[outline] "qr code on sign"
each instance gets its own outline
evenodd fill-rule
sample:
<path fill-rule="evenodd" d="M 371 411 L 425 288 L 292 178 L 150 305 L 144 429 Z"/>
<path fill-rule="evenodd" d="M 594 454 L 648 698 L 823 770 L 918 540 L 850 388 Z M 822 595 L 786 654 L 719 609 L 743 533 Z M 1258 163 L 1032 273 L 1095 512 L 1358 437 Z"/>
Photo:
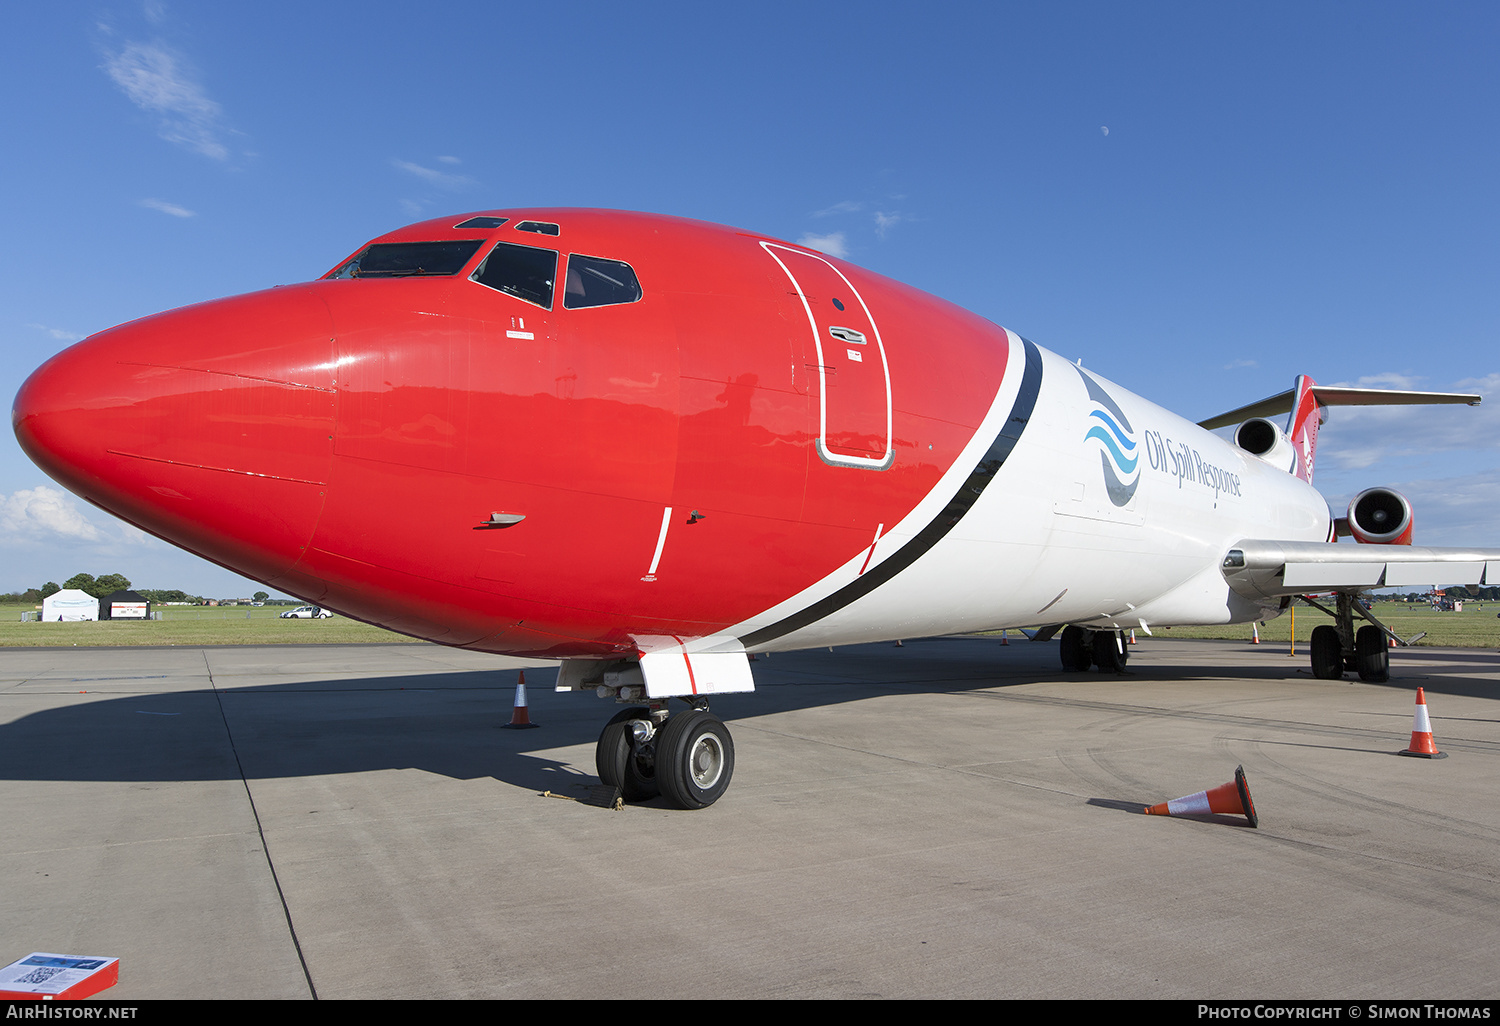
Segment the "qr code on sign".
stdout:
<path fill-rule="evenodd" d="M 40 967 L 20 978 L 18 982 L 30 984 L 39 984 L 43 983 L 64 970 L 59 967 Z"/>

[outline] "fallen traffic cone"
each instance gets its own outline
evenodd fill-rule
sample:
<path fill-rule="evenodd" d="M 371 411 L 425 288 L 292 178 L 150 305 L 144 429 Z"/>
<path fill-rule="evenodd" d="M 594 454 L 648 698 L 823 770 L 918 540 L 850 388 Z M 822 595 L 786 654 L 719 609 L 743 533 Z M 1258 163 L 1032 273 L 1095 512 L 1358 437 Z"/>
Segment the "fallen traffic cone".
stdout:
<path fill-rule="evenodd" d="M 529 722 L 529 714 L 526 696 L 524 676 L 524 670 L 520 671 L 514 699 L 512 719 L 505 727 L 517 729 L 532 728 L 540 725 Z"/>
<path fill-rule="evenodd" d="M 1243 768 L 1237 767 L 1234 781 L 1188 796 L 1145 808 L 1144 813 L 1150 815 L 1172 815 L 1241 814 L 1247 817 L 1251 827 L 1258 827 L 1258 819 L 1249 793 Z"/>
<path fill-rule="evenodd" d="M 1409 748 L 1398 753 L 1405 756 L 1435 759 L 1447 758 L 1446 753 L 1439 752 L 1434 745 L 1423 687 L 1417 690 L 1413 727 Z"/>

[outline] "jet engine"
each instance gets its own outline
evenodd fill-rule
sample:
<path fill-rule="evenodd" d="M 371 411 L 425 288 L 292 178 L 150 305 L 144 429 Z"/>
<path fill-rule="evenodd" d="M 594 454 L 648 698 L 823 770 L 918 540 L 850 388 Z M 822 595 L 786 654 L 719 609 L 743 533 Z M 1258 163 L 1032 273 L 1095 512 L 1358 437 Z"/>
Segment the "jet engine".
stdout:
<path fill-rule="evenodd" d="M 1241 423 L 1235 432 L 1234 441 L 1239 448 L 1289 473 L 1295 465 L 1296 450 L 1282 429 L 1271 421 L 1263 418 L 1252 418 Z"/>
<path fill-rule="evenodd" d="M 1350 502 L 1345 520 L 1348 534 L 1362 544 L 1395 544 L 1408 545 L 1412 544 L 1413 508 L 1405 497 L 1391 489 L 1376 487 L 1361 492 Z"/>

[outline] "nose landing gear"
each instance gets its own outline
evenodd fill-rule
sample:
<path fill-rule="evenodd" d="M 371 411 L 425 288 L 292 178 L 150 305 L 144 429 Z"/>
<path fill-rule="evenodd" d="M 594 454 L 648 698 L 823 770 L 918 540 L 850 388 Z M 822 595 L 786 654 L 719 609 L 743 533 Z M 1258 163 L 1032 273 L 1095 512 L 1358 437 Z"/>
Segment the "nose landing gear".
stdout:
<path fill-rule="evenodd" d="M 700 701 L 692 710 L 669 718 L 663 704 L 622 709 L 602 730 L 596 749 L 596 768 L 601 782 L 620 788 L 622 797 L 631 802 L 645 801 L 659 794 L 681 809 L 700 809 L 712 804 L 725 793 L 732 777 L 735 759 L 734 746 L 728 728 Z"/>

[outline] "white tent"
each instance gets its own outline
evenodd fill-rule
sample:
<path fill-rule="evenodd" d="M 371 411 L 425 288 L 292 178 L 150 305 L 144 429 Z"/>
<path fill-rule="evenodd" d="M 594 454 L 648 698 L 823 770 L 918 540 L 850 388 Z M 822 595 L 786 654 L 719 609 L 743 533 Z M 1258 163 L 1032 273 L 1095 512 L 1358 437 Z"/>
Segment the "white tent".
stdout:
<path fill-rule="evenodd" d="M 98 620 L 99 612 L 99 601 L 81 590 L 75 589 L 63 589 L 43 599 L 42 620 L 52 622 L 60 620 L 71 621 Z"/>

